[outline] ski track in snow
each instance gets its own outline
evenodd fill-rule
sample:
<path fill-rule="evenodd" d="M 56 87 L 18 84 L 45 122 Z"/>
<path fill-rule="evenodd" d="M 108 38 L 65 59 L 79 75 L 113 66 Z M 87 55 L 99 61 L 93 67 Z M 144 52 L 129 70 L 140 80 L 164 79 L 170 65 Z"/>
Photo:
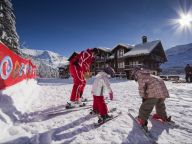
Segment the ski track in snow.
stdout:
<path fill-rule="evenodd" d="M 141 103 L 141 99 L 138 93 L 138 85 L 135 81 L 119 80 L 111 80 L 111 84 L 114 94 L 114 100 L 108 102 L 108 109 L 116 107 L 120 111 L 122 111 L 122 115 L 95 129 L 93 124 L 99 118 L 89 115 L 89 109 L 66 113 L 62 113 L 48 117 L 45 116 L 42 118 L 17 125 L 15 127 L 16 131 L 18 127 L 22 129 L 22 134 L 18 135 L 14 135 L 8 143 L 40 143 L 45 144 L 52 143 L 91 144 L 109 143 L 112 144 L 128 144 L 126 143 L 135 144 L 148 144 L 149 140 L 144 135 L 137 127 L 128 115 L 128 110 L 129 108 L 136 117 Z M 168 127 L 149 120 L 149 130 L 158 143 L 163 144 L 176 144 L 185 143 L 187 144 L 192 143 L 191 136 L 192 138 L 192 123 L 191 119 L 192 115 L 192 84 L 181 83 L 177 84 L 169 82 L 166 82 L 170 95 L 170 99 L 166 99 L 167 114 L 172 116 L 172 119 L 181 127 L 175 128 Z M 39 80 L 39 84 L 41 87 L 40 95 L 38 100 L 34 101 L 30 112 L 39 112 L 55 110 L 61 108 L 69 99 L 72 87 L 72 83 L 71 80 Z M 91 89 L 91 85 L 94 80 L 89 80 L 85 88 L 84 97 L 92 100 Z M 92 104 L 92 101 L 88 101 L 88 105 Z"/>

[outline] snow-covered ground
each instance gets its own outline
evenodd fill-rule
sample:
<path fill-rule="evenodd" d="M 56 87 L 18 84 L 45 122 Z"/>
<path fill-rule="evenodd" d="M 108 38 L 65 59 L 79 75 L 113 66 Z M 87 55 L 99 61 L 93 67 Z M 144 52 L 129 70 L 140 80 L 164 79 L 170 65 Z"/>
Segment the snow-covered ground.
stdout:
<path fill-rule="evenodd" d="M 114 120 L 110 121 L 98 128 L 94 128 L 93 123 L 97 121 L 97 117 L 89 116 L 89 109 L 81 110 L 73 112 L 69 112 L 61 111 L 61 113 L 49 116 L 43 115 L 45 116 L 38 117 L 39 112 L 49 112 L 47 111 L 62 109 L 62 107 L 69 99 L 72 87 L 72 83 L 71 79 L 66 80 L 66 79 L 61 80 L 57 79 L 39 79 L 37 87 L 32 87 L 28 86 L 27 90 L 33 89 L 33 92 L 28 91 L 31 96 L 26 96 L 28 101 L 25 111 L 27 113 L 26 118 L 28 118 L 21 123 L 17 122 L 16 124 L 8 123 L 5 118 L 6 113 L 0 112 L 0 126 L 1 132 L 0 139 L 0 143 L 19 144 L 26 143 L 39 144 L 60 143 L 69 144 L 67 143 L 76 144 L 127 144 L 148 144 L 149 140 L 145 136 L 137 127 L 133 122 L 133 120 L 127 115 L 129 108 L 135 116 L 138 114 L 138 110 L 141 103 L 141 99 L 138 93 L 137 85 L 136 81 L 118 80 L 111 79 L 111 84 L 114 94 L 114 101 L 108 101 L 108 105 L 109 109 L 116 108 L 123 113 Z M 192 143 L 191 136 L 192 138 L 192 120 L 191 122 L 192 114 L 192 84 L 166 82 L 171 98 L 166 100 L 167 112 L 179 126 L 178 128 L 172 128 L 156 122 L 150 121 L 148 125 L 153 136 L 159 144 L 179 144 L 183 143 L 187 144 Z M 84 96 L 92 100 L 91 89 L 93 79 L 89 80 L 84 92 Z M 13 101 L 16 102 L 15 107 L 20 112 L 23 101 L 19 101 L 14 96 Z M 86 105 L 91 105 L 93 101 L 89 101 Z M 11 95 L 9 88 L 6 93 Z M 1 96 L 5 96 L 5 93 L 1 93 Z M 22 96 L 23 91 L 19 90 Z M 14 104 L 9 103 L 12 107 Z M 28 117 L 31 116 L 31 119 Z"/>

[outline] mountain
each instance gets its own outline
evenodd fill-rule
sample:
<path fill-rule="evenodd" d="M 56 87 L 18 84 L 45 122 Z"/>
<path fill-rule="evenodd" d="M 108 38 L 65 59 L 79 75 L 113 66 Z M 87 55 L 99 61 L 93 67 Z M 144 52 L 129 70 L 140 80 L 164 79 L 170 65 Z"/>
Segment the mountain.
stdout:
<path fill-rule="evenodd" d="M 162 68 L 164 72 L 172 74 L 171 73 L 179 74 L 184 73 L 184 68 L 187 64 L 191 64 L 192 66 L 192 43 L 189 44 L 183 45 L 179 45 L 171 48 L 167 50 L 166 49 L 166 53 L 165 51 L 168 61 L 169 62 L 167 62 L 160 67 Z"/>
<path fill-rule="evenodd" d="M 25 58 L 29 58 L 32 59 L 33 63 L 38 67 L 37 70 L 37 75 L 41 77 L 58 77 L 58 67 L 66 67 L 64 66 L 68 65 L 68 61 L 66 60 L 69 59 L 65 57 L 53 52 L 45 50 L 37 50 L 25 48 L 21 49 L 20 49 L 22 54 Z"/>

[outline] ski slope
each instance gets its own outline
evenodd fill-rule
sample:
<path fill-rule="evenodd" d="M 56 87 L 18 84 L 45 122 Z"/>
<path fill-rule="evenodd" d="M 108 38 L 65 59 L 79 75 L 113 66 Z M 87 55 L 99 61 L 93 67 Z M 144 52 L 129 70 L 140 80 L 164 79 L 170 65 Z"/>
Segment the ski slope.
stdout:
<path fill-rule="evenodd" d="M 72 83 L 71 79 L 65 79 L 61 80 L 57 79 L 40 79 L 38 82 L 38 97 L 33 95 L 32 99 L 29 95 L 28 101 L 32 104 L 26 109 L 27 115 L 23 122 L 11 125 L 0 125 L 4 130 L 4 134 L 0 136 L 0 143 L 25 144 L 23 143 L 42 144 L 58 144 L 62 143 L 67 144 L 130 144 L 146 144 L 150 143 L 143 133 L 133 122 L 133 121 L 128 115 L 128 108 L 136 117 L 141 103 L 141 99 L 138 93 L 138 85 L 135 81 L 131 81 L 115 79 L 110 80 L 114 95 L 114 100 L 112 101 L 107 100 L 108 106 L 109 109 L 116 108 L 123 113 L 122 115 L 97 128 L 94 127 L 94 122 L 97 122 L 98 117 L 90 116 L 89 113 L 89 108 L 87 109 L 71 112 L 66 112 L 62 110 L 63 107 L 69 99 L 72 87 Z M 150 131 L 157 143 L 162 144 L 179 144 L 183 143 L 188 144 L 192 143 L 191 136 L 192 138 L 192 123 L 191 119 L 192 115 L 192 84 L 166 82 L 170 94 L 170 98 L 166 100 L 167 112 L 179 126 L 178 128 L 173 128 L 165 126 L 156 122 L 150 121 L 148 125 Z M 90 79 L 85 88 L 84 96 L 90 100 L 92 100 L 91 89 L 93 79 Z M 52 111 L 61 110 L 60 113 L 50 116 L 40 115 L 41 111 L 43 113 Z M 91 105 L 93 101 L 89 101 L 86 105 Z"/>

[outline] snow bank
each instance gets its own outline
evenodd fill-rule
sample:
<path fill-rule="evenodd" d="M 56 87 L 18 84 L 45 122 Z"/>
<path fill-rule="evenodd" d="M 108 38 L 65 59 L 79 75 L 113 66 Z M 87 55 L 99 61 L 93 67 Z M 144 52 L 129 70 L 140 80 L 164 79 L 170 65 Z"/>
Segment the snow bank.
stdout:
<path fill-rule="evenodd" d="M 16 125 L 17 121 L 22 117 L 22 114 L 27 112 L 30 111 L 32 104 L 39 96 L 40 88 L 37 84 L 37 81 L 33 79 L 28 79 L 30 80 L 24 80 L 4 90 L 0 91 L 0 122 L 1 134 L 1 138 L 5 138 L 10 137 L 10 136 L 14 138 L 14 135 L 23 135 L 23 129 L 22 129 Z"/>
<path fill-rule="evenodd" d="M 29 79 L 31 80 L 24 80 L 21 82 L 2 91 L 0 96 L 3 97 L 10 96 L 10 103 L 11 103 L 11 99 L 13 104 L 17 110 L 23 113 L 29 110 L 30 108 L 31 103 L 38 97 L 40 91 L 40 87 L 37 85 L 37 81 L 33 79 Z M 4 98 L 8 100 L 9 98 Z"/>
<path fill-rule="evenodd" d="M 34 100 L 38 97 L 40 89 L 38 85 L 37 86 L 37 81 L 33 79 L 28 79 L 30 80 L 24 80 L 21 82 L 19 82 L 19 83 L 7 88 L 7 89 L 0 91 L 0 119 L 4 122 L 10 124 L 13 122 L 17 121 L 22 115 L 22 113 L 24 113 L 30 110 L 30 107 Z"/>

